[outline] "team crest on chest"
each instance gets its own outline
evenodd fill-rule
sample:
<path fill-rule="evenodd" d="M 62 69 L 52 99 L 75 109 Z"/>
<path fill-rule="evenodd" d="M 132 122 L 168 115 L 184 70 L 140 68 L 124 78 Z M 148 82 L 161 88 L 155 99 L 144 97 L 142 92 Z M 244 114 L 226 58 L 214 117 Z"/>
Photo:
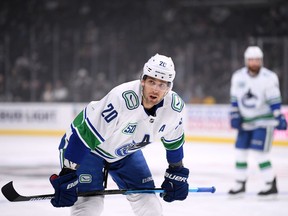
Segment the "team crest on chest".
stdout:
<path fill-rule="evenodd" d="M 241 99 L 241 101 L 244 107 L 249 108 L 255 108 L 258 100 L 258 97 L 249 89 L 247 93 L 245 93 L 245 94 Z"/>
<path fill-rule="evenodd" d="M 120 148 L 115 149 L 115 154 L 118 156 L 125 156 L 134 152 L 142 148 L 151 143 L 150 139 L 150 135 L 146 134 L 145 134 L 141 142 L 135 142 L 133 139 L 131 143 L 128 143 L 119 147 Z"/>

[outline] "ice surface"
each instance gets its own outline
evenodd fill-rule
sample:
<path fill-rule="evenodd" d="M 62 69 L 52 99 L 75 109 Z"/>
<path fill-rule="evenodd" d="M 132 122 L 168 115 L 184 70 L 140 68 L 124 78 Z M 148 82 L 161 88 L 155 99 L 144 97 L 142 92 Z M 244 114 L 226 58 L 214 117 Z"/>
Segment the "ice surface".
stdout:
<path fill-rule="evenodd" d="M 259 200 L 255 194 L 261 189 L 262 184 L 256 164 L 252 157 L 250 161 L 249 180 L 247 184 L 247 193 L 244 198 L 236 199 L 232 199 L 228 197 L 226 193 L 233 184 L 233 177 L 234 155 L 233 146 L 228 144 L 198 143 L 185 143 L 185 166 L 190 169 L 190 174 L 189 181 L 190 187 L 206 187 L 215 186 L 217 190 L 215 194 L 207 193 L 190 193 L 188 198 L 184 201 L 178 201 L 171 203 L 162 202 L 164 216 L 186 215 L 205 216 L 287 216 L 288 214 L 288 147 L 274 146 L 271 153 L 271 157 L 274 169 L 278 177 L 278 187 L 280 192 L 277 199 L 269 200 Z M 25 195 L 33 195 L 37 194 L 54 193 L 48 179 L 51 174 L 59 172 L 58 151 L 57 149 L 60 137 L 18 137 L 0 136 L 0 187 L 13 180 L 15 187 L 20 194 Z M 1 193 L 0 198 L 0 216 L 38 216 L 59 215 L 64 216 L 69 215 L 69 208 L 54 208 L 49 201 L 23 202 L 14 203 L 7 201 Z M 160 143 L 154 143 L 143 149 L 154 177 L 157 187 L 160 187 L 167 164 L 165 158 L 165 151 Z M 103 216 L 118 215 L 129 216 L 133 215 L 128 202 L 124 195 L 113 195 L 105 197 L 105 206 Z M 116 187 L 112 180 L 109 179 L 108 189 L 115 189 Z"/>

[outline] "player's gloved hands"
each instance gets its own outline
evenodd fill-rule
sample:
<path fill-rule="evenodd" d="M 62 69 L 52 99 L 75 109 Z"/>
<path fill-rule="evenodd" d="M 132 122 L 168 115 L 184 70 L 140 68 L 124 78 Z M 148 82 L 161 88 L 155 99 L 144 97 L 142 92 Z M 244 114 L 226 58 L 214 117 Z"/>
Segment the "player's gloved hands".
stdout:
<path fill-rule="evenodd" d="M 276 121 L 277 119 L 279 123 L 278 124 L 276 127 L 276 129 L 281 130 L 286 130 L 287 128 L 287 122 L 284 115 L 282 114 L 280 114 L 277 118 L 276 116 Z"/>
<path fill-rule="evenodd" d="M 231 112 L 230 115 L 230 124 L 232 128 L 240 130 L 238 129 L 241 129 L 242 119 L 242 118 L 239 112 Z"/>
<path fill-rule="evenodd" d="M 54 199 L 53 197 L 51 200 L 51 204 L 55 207 L 68 207 L 74 205 L 78 198 L 77 193 L 78 189 L 77 186 L 78 182 L 78 178 L 76 174 L 76 170 L 72 170 L 67 168 L 63 168 L 59 175 L 59 176 L 55 174 L 51 175 L 50 180 L 51 183 L 55 191 Z"/>
<path fill-rule="evenodd" d="M 169 167 L 166 171 L 164 178 L 165 179 L 161 186 L 161 187 L 165 192 L 160 194 L 161 197 L 167 202 L 171 202 L 177 200 L 183 200 L 187 197 L 189 189 L 189 185 L 187 181 L 189 174 L 189 169 L 182 167 L 173 168 Z"/>

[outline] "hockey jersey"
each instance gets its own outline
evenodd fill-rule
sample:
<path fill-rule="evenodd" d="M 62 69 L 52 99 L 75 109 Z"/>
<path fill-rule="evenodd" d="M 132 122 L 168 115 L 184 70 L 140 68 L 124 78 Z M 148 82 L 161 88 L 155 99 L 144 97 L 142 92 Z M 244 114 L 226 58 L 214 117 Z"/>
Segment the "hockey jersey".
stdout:
<path fill-rule="evenodd" d="M 273 115 L 271 108 L 274 104 L 281 104 L 281 95 L 279 87 L 279 81 L 277 75 L 273 72 L 264 67 L 261 68 L 258 75 L 254 77 L 249 75 L 247 67 L 244 67 L 234 73 L 232 77 L 231 84 L 230 94 L 231 98 L 232 109 L 239 109 L 240 113 L 243 118 L 243 129 L 254 129 L 258 127 L 264 126 L 275 126 L 277 123 Z"/>
<path fill-rule="evenodd" d="M 68 142 L 74 142 L 70 138 L 72 134 L 77 136 L 81 141 L 77 145 L 82 144 L 104 159 L 109 162 L 114 162 L 158 140 L 162 142 L 167 151 L 174 151 L 182 147 L 184 140 L 183 117 L 184 101 L 174 92 L 170 90 L 164 98 L 163 105 L 156 110 L 155 116 L 148 115 L 141 104 L 142 96 L 140 80 L 136 80 L 119 85 L 110 91 L 104 98 L 99 101 L 93 101 L 89 103 L 82 112 L 80 112 L 71 125 L 70 129 L 66 133 L 67 145 L 74 144 Z M 78 155 L 70 155 L 68 159 L 74 160 Z M 81 154 L 79 151 L 77 154 Z"/>

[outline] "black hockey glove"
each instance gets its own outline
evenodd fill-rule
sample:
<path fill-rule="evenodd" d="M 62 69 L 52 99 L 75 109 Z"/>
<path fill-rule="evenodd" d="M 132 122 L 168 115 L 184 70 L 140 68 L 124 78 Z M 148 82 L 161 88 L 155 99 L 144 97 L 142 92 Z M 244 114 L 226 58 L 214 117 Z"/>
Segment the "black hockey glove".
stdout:
<path fill-rule="evenodd" d="M 161 188 L 165 191 L 159 195 L 167 202 L 171 202 L 177 200 L 184 200 L 188 196 L 189 186 L 188 182 L 187 181 L 189 174 L 189 169 L 188 169 L 184 167 L 179 167 L 175 168 L 169 167 L 166 171 L 164 178 L 165 179 L 161 186 Z"/>
<path fill-rule="evenodd" d="M 54 199 L 53 197 L 51 200 L 51 204 L 55 207 L 66 207 L 73 206 L 75 202 L 76 202 L 78 198 L 77 193 L 78 189 L 77 186 L 78 182 L 78 178 L 76 174 L 76 170 L 69 169 L 67 168 L 63 168 L 59 175 L 59 176 L 55 174 L 51 175 L 50 180 L 51 183 L 55 191 Z"/>

